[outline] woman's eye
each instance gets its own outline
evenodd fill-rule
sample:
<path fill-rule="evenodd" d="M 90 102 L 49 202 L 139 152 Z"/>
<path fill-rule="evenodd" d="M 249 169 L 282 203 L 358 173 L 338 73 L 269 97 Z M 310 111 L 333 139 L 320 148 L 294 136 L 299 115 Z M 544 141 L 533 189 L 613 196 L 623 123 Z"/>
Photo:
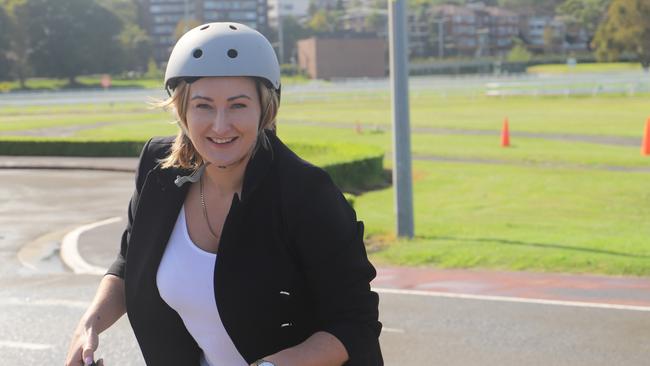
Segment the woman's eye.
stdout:
<path fill-rule="evenodd" d="M 234 109 L 239 109 L 244 108 L 247 106 L 244 104 L 240 103 L 236 103 L 232 105 L 233 110 Z"/>
<path fill-rule="evenodd" d="M 201 103 L 202 104 L 198 104 L 197 103 L 196 108 L 201 109 L 208 109 L 211 107 L 207 104 Z"/>

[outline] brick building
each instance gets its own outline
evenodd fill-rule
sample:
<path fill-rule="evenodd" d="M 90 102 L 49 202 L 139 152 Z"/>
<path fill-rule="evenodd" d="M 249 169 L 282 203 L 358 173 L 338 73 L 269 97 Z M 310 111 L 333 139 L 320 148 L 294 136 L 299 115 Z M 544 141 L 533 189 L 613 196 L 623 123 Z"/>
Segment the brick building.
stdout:
<path fill-rule="evenodd" d="M 387 46 L 386 41 L 375 37 L 331 38 L 312 37 L 298 41 L 297 47 L 298 51 L 298 63 L 300 68 L 306 71 L 311 78 L 327 79 L 338 78 L 365 77 L 375 78 L 386 76 L 387 64 Z"/>
<path fill-rule="evenodd" d="M 268 32 L 267 9 L 267 0 L 138 0 L 141 27 L 152 37 L 154 49 L 154 59 L 160 65 L 167 61 L 172 48 L 176 41 L 176 35 L 179 23 L 186 19 L 198 24 L 219 21 L 231 21 L 245 24 L 265 34 Z"/>

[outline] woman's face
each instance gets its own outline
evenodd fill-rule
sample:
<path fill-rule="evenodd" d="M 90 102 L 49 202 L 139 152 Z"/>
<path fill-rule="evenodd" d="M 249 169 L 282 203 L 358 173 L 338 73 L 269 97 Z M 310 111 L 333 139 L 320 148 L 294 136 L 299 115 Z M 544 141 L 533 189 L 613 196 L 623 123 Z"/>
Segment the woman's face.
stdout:
<path fill-rule="evenodd" d="M 230 167 L 246 161 L 256 142 L 261 111 L 255 83 L 252 78 L 242 77 L 208 77 L 199 79 L 191 84 L 188 109 L 186 114 L 189 136 L 196 150 L 206 162 L 222 167 Z"/>

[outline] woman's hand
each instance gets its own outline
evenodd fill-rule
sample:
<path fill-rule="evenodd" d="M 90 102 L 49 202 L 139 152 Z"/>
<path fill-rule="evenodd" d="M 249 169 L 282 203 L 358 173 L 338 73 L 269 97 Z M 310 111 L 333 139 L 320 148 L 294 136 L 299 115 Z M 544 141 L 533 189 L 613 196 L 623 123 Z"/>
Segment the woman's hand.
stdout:
<path fill-rule="evenodd" d="M 71 341 L 67 356 L 65 365 L 68 366 L 92 365 L 94 360 L 94 354 L 97 349 L 99 344 L 99 340 L 97 332 L 92 328 L 87 328 L 79 327 L 75 332 Z M 99 359 L 95 364 L 99 366 L 103 366 L 103 360 Z"/>
<path fill-rule="evenodd" d="M 124 296 L 124 281 L 119 277 L 112 275 L 107 275 L 102 278 L 93 302 L 81 319 L 74 333 L 70 343 L 65 365 L 70 366 L 93 365 L 94 354 L 98 347 L 99 343 L 98 335 L 109 327 L 123 315 L 126 311 Z M 103 366 L 102 360 L 97 360 L 96 365 Z"/>

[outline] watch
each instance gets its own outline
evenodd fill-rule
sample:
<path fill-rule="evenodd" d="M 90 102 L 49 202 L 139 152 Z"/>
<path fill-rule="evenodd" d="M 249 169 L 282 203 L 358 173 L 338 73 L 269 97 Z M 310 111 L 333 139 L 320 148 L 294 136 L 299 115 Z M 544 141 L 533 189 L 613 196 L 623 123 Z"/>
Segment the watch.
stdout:
<path fill-rule="evenodd" d="M 273 363 L 262 359 L 255 361 L 252 366 L 276 366 Z"/>

